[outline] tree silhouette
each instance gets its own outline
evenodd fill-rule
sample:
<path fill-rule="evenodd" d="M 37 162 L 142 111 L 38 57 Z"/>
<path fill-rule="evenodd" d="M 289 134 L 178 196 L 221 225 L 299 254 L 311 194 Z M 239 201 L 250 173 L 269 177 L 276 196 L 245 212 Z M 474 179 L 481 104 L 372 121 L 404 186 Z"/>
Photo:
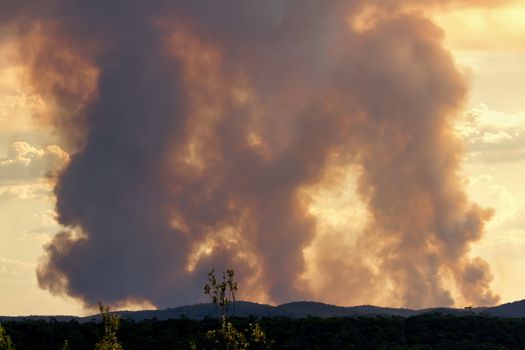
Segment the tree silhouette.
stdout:
<path fill-rule="evenodd" d="M 16 349 L 9 335 L 8 336 L 4 328 L 0 324 L 0 350 L 14 350 Z"/>
<path fill-rule="evenodd" d="M 123 350 L 122 346 L 119 342 L 116 335 L 119 328 L 120 321 L 118 315 L 110 315 L 108 307 L 103 305 L 99 301 L 99 308 L 103 319 L 104 329 L 105 333 L 101 340 L 95 345 L 95 350 Z"/>
<path fill-rule="evenodd" d="M 204 287 L 204 293 L 209 296 L 216 309 L 220 309 L 220 319 L 217 313 L 217 317 L 220 322 L 220 329 L 209 331 L 207 333 L 207 338 L 213 342 L 217 349 L 237 350 L 252 349 L 270 349 L 273 342 L 268 339 L 258 323 L 251 323 L 248 329 L 243 332 L 237 329 L 228 319 L 228 307 L 231 302 L 233 306 L 233 315 L 234 317 L 235 298 L 235 294 L 238 290 L 238 285 L 234 278 L 234 269 L 223 270 L 221 283 L 216 279 L 214 269 L 211 269 L 208 274 L 208 283 Z M 192 343 L 192 347 L 195 349 L 196 345 Z"/>

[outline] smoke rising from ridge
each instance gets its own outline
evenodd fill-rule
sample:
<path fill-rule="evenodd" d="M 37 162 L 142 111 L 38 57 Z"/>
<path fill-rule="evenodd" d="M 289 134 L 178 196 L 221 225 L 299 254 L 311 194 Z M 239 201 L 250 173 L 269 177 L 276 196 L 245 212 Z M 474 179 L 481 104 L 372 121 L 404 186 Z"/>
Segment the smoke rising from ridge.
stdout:
<path fill-rule="evenodd" d="M 100 300 L 114 304 L 146 301 L 161 307 L 195 302 L 201 292 L 203 277 L 209 268 L 233 267 L 239 276 L 244 298 L 275 302 L 313 298 L 329 299 L 339 283 L 346 289 L 348 303 L 367 302 L 360 286 L 389 297 L 395 304 L 407 306 L 453 305 L 455 298 L 481 306 L 498 301 L 490 289 L 491 272 L 483 260 L 469 257 L 469 244 L 480 239 L 490 212 L 468 201 L 458 173 L 463 150 L 452 130 L 453 116 L 461 108 L 466 92 L 466 82 L 441 44 L 442 32 L 420 14 L 376 6 L 365 24 L 360 16 L 373 1 L 177 1 L 75 1 L 47 0 L 28 7 L 0 2 L 0 14 L 19 28 L 22 58 L 29 64 L 32 84 L 53 107 L 46 121 L 54 123 L 73 153 L 69 164 L 59 177 L 56 188 L 58 221 L 66 228 L 47 247 L 37 273 L 40 286 L 57 294 L 68 294 L 91 306 Z M 322 275 L 339 276 L 316 293 L 308 287 L 304 252 L 318 235 L 318 219 L 309 211 L 308 187 L 321 185 L 334 163 L 359 168 L 357 193 L 370 214 L 370 222 L 351 244 L 323 243 L 323 259 L 317 259 Z"/>

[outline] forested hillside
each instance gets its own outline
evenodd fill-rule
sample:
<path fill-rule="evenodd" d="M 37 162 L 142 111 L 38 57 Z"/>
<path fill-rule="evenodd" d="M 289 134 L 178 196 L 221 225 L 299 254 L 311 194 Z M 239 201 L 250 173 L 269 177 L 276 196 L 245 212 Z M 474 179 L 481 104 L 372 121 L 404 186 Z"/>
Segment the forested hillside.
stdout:
<path fill-rule="evenodd" d="M 261 327 L 274 342 L 273 349 L 460 349 L 525 349 L 525 318 L 500 318 L 476 315 L 457 316 L 440 314 L 425 314 L 406 318 L 396 316 L 345 318 L 325 318 L 310 317 L 298 319 L 279 317 L 259 319 Z M 206 331 L 217 328 L 218 323 L 216 319 L 193 320 L 183 318 L 168 320 L 146 320 L 140 321 L 122 320 L 118 334 L 118 338 L 125 350 L 172 349 L 190 349 L 190 341 L 194 341 L 198 349 L 214 349 L 206 335 Z M 104 331 L 101 324 L 93 322 L 79 323 L 75 320 L 67 322 L 35 320 L 13 322 L 5 322 L 3 325 L 18 350 L 60 350 L 67 339 L 70 350 L 91 350 Z M 254 318 L 237 318 L 233 320 L 238 329 L 247 329 Z"/>

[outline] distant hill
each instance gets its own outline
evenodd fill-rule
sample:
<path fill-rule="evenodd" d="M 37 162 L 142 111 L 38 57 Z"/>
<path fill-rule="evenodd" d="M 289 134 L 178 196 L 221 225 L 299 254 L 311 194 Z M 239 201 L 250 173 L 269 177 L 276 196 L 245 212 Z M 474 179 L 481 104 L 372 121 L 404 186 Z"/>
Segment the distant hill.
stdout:
<path fill-rule="evenodd" d="M 517 301 L 500 305 L 495 307 L 480 309 L 480 312 L 482 312 L 492 316 L 505 317 L 509 318 L 512 317 L 518 318 L 525 317 L 525 300 L 520 300 L 522 301 Z"/>
<path fill-rule="evenodd" d="M 230 314 L 235 310 L 235 316 L 244 317 L 254 316 L 258 318 L 263 317 L 279 317 L 302 318 L 311 316 L 324 318 L 335 317 L 384 316 L 399 316 L 406 317 L 429 313 L 437 313 L 458 315 L 475 314 L 481 314 L 500 317 L 525 317 L 525 300 L 522 300 L 493 307 L 465 309 L 445 308 L 433 308 L 418 310 L 399 308 L 387 308 L 368 305 L 348 307 L 344 307 L 315 302 L 293 302 L 275 306 L 242 301 L 236 302 L 234 306 L 230 306 Z M 213 304 L 204 303 L 157 310 L 127 311 L 118 311 L 114 312 L 124 319 L 132 319 L 137 321 L 154 318 L 160 320 L 175 319 L 184 317 L 192 319 L 199 319 L 216 316 L 216 310 Z M 76 320 L 80 322 L 99 321 L 99 314 L 85 317 L 65 316 L 18 316 L 14 317 L 0 316 L 0 321 L 34 319 L 65 321 Z"/>

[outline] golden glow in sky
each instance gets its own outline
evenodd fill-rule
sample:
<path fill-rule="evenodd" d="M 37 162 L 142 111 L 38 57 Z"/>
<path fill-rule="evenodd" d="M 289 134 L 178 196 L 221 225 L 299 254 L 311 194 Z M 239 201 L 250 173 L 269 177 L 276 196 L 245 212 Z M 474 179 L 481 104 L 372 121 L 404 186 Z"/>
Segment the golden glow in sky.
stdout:
<path fill-rule="evenodd" d="M 463 8 L 436 14 L 434 20 L 445 29 L 446 43 L 460 66 L 466 69 L 471 82 L 470 101 L 462 121 L 456 126 L 466 143 L 467 155 L 463 165 L 464 173 L 469 182 L 467 189 L 471 199 L 480 205 L 495 208 L 495 215 L 486 228 L 486 235 L 473 249 L 473 254 L 479 254 L 490 263 L 494 275 L 493 288 L 502 296 L 502 302 L 524 299 L 523 293 L 525 261 L 522 253 L 525 247 L 525 187 L 522 182 L 525 171 L 525 69 L 525 3 L 518 1 L 507 6 L 492 8 Z"/>

